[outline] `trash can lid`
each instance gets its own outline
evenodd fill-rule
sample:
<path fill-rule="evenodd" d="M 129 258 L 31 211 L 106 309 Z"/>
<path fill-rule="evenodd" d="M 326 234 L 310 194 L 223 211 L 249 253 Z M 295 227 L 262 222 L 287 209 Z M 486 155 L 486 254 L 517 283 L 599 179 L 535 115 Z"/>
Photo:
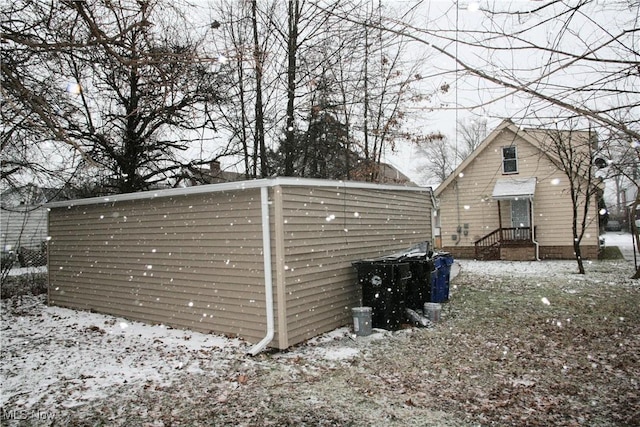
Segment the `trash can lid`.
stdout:
<path fill-rule="evenodd" d="M 352 266 L 357 267 L 362 264 L 383 263 L 396 263 L 406 261 L 411 261 L 428 259 L 432 256 L 431 245 L 430 241 L 424 241 L 402 251 L 393 253 L 375 258 L 364 259 L 352 262 Z"/>

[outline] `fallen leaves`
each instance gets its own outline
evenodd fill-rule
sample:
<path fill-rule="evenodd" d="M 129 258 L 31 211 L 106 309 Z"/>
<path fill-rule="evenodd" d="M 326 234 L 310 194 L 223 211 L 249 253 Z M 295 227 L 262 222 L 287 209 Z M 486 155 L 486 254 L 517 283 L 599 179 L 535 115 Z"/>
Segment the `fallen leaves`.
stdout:
<path fill-rule="evenodd" d="M 444 305 L 442 322 L 432 329 L 413 329 L 384 333 L 377 340 L 352 339 L 347 328 L 326 335 L 331 339 L 316 339 L 286 351 L 265 353 L 251 359 L 245 356 L 246 348 L 195 346 L 201 335 L 183 332 L 144 339 L 132 333 L 133 325 L 123 334 L 117 320 L 96 318 L 84 323 L 72 318 L 50 316 L 63 328 L 59 336 L 37 323 L 32 332 L 15 333 L 17 316 L 39 317 L 43 307 L 26 298 L 15 310 L 8 304 L 2 314 L 4 324 L 12 326 L 3 339 L 3 360 L 12 359 L 18 368 L 37 355 L 27 349 L 44 348 L 42 359 L 29 365 L 35 369 L 42 364 L 52 366 L 49 349 L 67 356 L 92 347 L 95 356 L 102 347 L 132 373 L 142 370 L 153 375 L 142 379 L 133 375 L 112 382 L 115 371 L 65 371 L 65 381 L 49 382 L 34 401 L 42 408 L 56 409 L 59 425 L 176 426 L 236 425 L 245 426 L 291 425 L 337 426 L 347 425 L 530 426 L 599 426 L 640 425 L 640 287 L 609 280 L 562 281 L 557 274 L 551 278 L 522 276 L 496 277 L 467 273 L 458 277 L 450 302 Z M 30 397 L 16 393 L 6 401 L 10 407 L 25 403 Z M 107 390 L 95 386 L 108 380 L 112 386 Z M 2 379 L 19 384 L 7 371 Z M 65 405 L 68 401 L 82 403 L 76 406 Z M 16 335 L 12 342 L 6 337 Z"/>
<path fill-rule="evenodd" d="M 433 395 L 437 404 L 454 403 L 456 410 L 483 424 L 544 426 L 549 425 L 638 425 L 638 395 L 640 372 L 637 355 L 640 350 L 640 317 L 636 308 L 640 302 L 639 288 L 619 286 L 604 288 L 600 284 L 582 280 L 580 289 L 570 293 L 561 291 L 550 281 L 538 280 L 534 286 L 527 281 L 494 279 L 487 285 L 495 291 L 489 299 L 486 292 L 487 283 L 469 273 L 456 283 L 462 291 L 447 307 L 446 317 L 457 319 L 446 330 L 439 329 L 432 336 L 432 346 L 441 347 L 435 356 L 427 356 L 425 362 L 441 375 L 431 376 L 425 386 L 434 383 L 441 393 Z M 539 291 L 544 291 L 553 304 L 530 304 L 535 300 L 540 301 Z M 578 293 L 590 294 L 590 299 L 579 299 Z M 456 305 L 456 299 L 464 300 L 464 304 Z"/>
<path fill-rule="evenodd" d="M 244 374 L 239 374 L 237 378 L 237 383 L 243 385 L 247 384 L 248 382 L 248 376 Z"/>
<path fill-rule="evenodd" d="M 92 332 L 97 333 L 101 335 L 103 335 L 106 333 L 105 330 L 94 325 L 92 325 L 86 328 L 85 329 L 86 332 Z"/>

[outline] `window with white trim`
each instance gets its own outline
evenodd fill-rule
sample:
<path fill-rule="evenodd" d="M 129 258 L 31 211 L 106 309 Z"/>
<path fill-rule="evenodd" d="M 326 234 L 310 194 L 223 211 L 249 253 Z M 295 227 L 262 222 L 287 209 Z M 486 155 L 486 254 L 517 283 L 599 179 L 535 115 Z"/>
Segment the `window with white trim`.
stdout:
<path fill-rule="evenodd" d="M 518 173 L 517 149 L 516 146 L 508 146 L 502 148 L 503 174 L 514 174 Z"/>

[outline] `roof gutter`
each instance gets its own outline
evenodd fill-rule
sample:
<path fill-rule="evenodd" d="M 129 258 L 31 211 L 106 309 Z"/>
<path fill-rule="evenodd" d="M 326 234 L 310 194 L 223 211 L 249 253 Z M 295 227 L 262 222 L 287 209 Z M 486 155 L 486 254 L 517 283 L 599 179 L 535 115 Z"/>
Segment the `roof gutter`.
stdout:
<path fill-rule="evenodd" d="M 182 188 L 163 189 L 132 193 L 128 193 L 82 199 L 45 203 L 46 208 L 54 208 L 111 203 L 136 200 L 153 199 L 164 197 L 175 197 L 196 194 L 201 194 L 278 186 L 307 186 L 353 188 L 387 190 L 415 192 L 432 192 L 431 187 L 406 186 L 393 184 L 378 184 L 366 182 L 348 181 L 287 177 L 277 177 L 215 184 L 211 184 Z"/>
<path fill-rule="evenodd" d="M 265 337 L 251 348 L 248 353 L 253 356 L 259 353 L 273 340 L 275 332 L 273 293 L 273 279 L 271 259 L 271 241 L 270 230 L 269 207 L 268 189 L 265 185 L 261 187 L 261 203 L 262 225 L 263 249 L 264 276 L 265 282 L 265 295 L 266 313 L 267 329 Z"/>

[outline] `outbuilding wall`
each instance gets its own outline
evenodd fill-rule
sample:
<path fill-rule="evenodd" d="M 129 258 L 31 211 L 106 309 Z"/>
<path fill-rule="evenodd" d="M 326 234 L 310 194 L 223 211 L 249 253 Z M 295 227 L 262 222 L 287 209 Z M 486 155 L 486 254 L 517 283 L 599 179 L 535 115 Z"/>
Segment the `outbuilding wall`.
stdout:
<path fill-rule="evenodd" d="M 164 324 L 198 331 L 240 335 L 251 341 L 259 340 L 264 334 L 265 325 L 264 278 L 262 262 L 262 241 L 259 189 L 219 192 L 52 208 L 49 217 L 50 242 L 49 249 L 50 303 L 71 308 L 89 309 L 150 323 Z"/>
<path fill-rule="evenodd" d="M 283 262 L 278 264 L 278 277 L 284 293 L 286 311 L 278 320 L 280 324 L 287 323 L 287 336 L 282 338 L 284 348 L 350 322 L 352 307 L 360 305 L 361 291 L 357 285 L 356 275 L 351 263 L 360 259 L 378 256 L 407 248 L 419 242 L 432 240 L 431 225 L 432 208 L 431 193 L 426 188 L 422 192 L 384 189 L 345 187 L 338 185 L 334 187 L 301 187 L 283 186 L 276 189 L 276 206 L 282 204 L 282 220 L 276 222 L 280 235 L 275 240 L 284 242 Z"/>
<path fill-rule="evenodd" d="M 405 248 L 422 241 L 432 239 L 431 224 L 432 199 L 430 189 L 312 180 L 276 179 L 251 181 L 245 185 L 216 184 L 178 192 L 174 190 L 138 194 L 131 200 L 90 200 L 53 204 L 49 216 L 49 247 L 50 303 L 71 308 L 93 310 L 135 320 L 195 330 L 240 336 L 250 342 L 260 341 L 265 335 L 267 327 L 261 188 L 268 188 L 269 235 L 275 318 L 275 336 L 270 346 L 285 348 L 351 321 L 351 307 L 359 305 L 360 291 L 351 262 Z"/>

